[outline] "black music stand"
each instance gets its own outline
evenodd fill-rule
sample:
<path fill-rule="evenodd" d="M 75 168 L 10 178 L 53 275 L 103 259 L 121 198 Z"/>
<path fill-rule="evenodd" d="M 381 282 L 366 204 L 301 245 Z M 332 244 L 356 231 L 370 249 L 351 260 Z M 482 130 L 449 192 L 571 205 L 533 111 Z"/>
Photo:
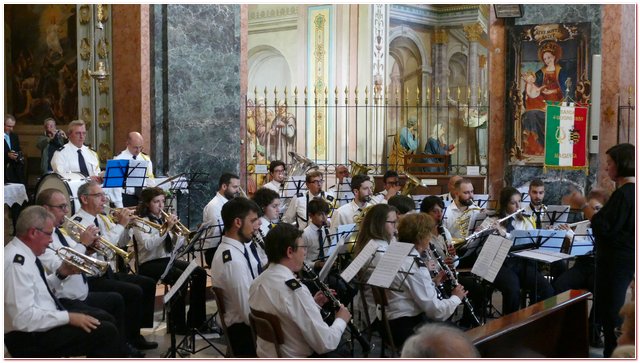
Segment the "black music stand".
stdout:
<path fill-rule="evenodd" d="M 336 191 L 335 196 L 338 201 L 337 205 L 340 206 L 350 203 L 354 198 L 354 196 L 350 186 L 351 181 L 351 177 L 344 177 L 342 182 L 338 182 L 336 185 Z"/>
<path fill-rule="evenodd" d="M 568 219 L 570 211 L 570 206 L 566 205 L 548 205 L 545 214 L 547 218 L 542 218 L 542 227 L 536 226 L 540 229 L 546 229 L 558 223 L 566 223 Z"/>
<path fill-rule="evenodd" d="M 208 177 L 210 173 L 198 172 L 186 172 L 181 174 L 181 177 L 174 180 L 169 189 L 172 196 L 177 196 L 178 204 L 181 200 L 180 196 L 184 196 L 186 194 L 187 211 L 186 226 L 190 228 L 191 210 L 191 203 L 193 191 L 196 190 L 209 182 Z M 179 217 L 181 217 L 179 212 L 180 208 L 176 208 L 178 209 L 177 213 Z M 187 189 L 187 193 L 182 192 Z"/>
<path fill-rule="evenodd" d="M 222 222 L 218 220 L 219 224 L 207 223 L 203 223 L 193 237 L 191 241 L 192 245 L 185 253 L 190 253 L 193 259 L 198 251 L 200 254 L 201 265 L 205 267 L 204 255 L 204 251 L 210 249 L 204 246 L 211 240 L 211 245 L 216 247 L 210 247 L 215 249 L 219 245 L 224 233 L 224 226 Z"/>
<path fill-rule="evenodd" d="M 593 254 L 594 246 L 594 237 L 591 230 L 587 230 L 586 234 L 574 234 L 574 235 L 571 241 L 570 247 L 568 252 L 573 256 L 584 256 Z"/>
<path fill-rule="evenodd" d="M 193 259 L 187 268 L 186 268 L 165 296 L 163 300 L 167 313 L 168 321 L 167 326 L 171 327 L 171 345 L 169 349 L 163 357 L 166 358 L 175 358 L 177 354 L 182 358 L 199 352 L 209 347 L 211 347 L 224 357 L 224 353 L 214 345 L 211 341 L 195 328 L 189 328 L 189 331 L 180 342 L 176 345 L 176 327 L 172 317 L 171 311 L 177 301 L 176 296 L 184 293 L 188 289 L 183 289 L 183 286 L 191 281 L 191 275 L 197 265 Z M 208 344 L 202 348 L 196 350 L 195 345 L 195 340 L 196 334 Z"/>

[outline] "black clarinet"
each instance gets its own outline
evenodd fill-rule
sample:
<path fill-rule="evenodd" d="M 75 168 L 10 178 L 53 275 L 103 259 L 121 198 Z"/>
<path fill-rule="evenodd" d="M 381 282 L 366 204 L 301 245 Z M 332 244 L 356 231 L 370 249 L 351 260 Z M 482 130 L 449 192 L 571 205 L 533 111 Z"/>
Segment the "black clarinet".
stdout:
<path fill-rule="evenodd" d="M 437 228 L 438 228 L 438 231 L 441 235 L 445 243 L 445 249 L 447 256 L 451 256 L 449 254 L 449 248 L 451 245 L 451 241 L 448 240 L 446 234 L 444 226 L 440 223 Z M 458 274 L 458 273 L 455 268 L 456 267 L 450 267 L 451 271 L 457 280 Z"/>
<path fill-rule="evenodd" d="M 340 307 L 341 303 L 332 293 L 327 285 L 319 279 L 318 275 L 305 263 L 303 263 L 303 267 L 304 271 L 308 274 L 309 278 L 315 285 L 332 303 L 337 310 Z M 353 322 L 352 318 L 347 324 L 347 328 L 359 343 L 364 353 L 368 353 L 372 351 L 373 346 L 361 333 L 358 329 Z"/>
<path fill-rule="evenodd" d="M 447 277 L 451 282 L 453 288 L 459 285 L 457 280 L 453 273 L 449 267 L 444 261 L 441 255 L 437 251 L 433 243 L 430 243 L 429 246 L 434 256 Z M 482 325 L 479 320 L 475 314 L 473 307 L 468 298 L 465 296 L 461 299 L 468 311 L 477 327 Z"/>

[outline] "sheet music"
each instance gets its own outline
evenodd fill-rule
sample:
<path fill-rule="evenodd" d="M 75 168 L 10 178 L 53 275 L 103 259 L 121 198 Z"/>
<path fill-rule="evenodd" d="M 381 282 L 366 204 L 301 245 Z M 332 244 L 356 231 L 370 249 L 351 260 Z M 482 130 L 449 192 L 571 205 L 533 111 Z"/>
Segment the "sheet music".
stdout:
<path fill-rule="evenodd" d="M 145 160 L 139 160 L 129 160 L 129 164 L 127 173 L 127 177 L 125 180 L 125 187 L 144 187 L 144 181 L 145 183 L 147 169 L 149 162 Z"/>
<path fill-rule="evenodd" d="M 339 254 L 340 248 L 344 243 L 344 239 L 338 239 L 338 242 L 336 246 L 325 263 L 318 275 L 318 277 L 320 281 L 324 281 L 328 275 L 331 268 L 337 258 Z"/>
<path fill-rule="evenodd" d="M 390 287 L 404 260 L 414 247 L 414 245 L 410 243 L 396 242 L 392 242 L 383 256 L 377 265 L 367 283 L 371 285 L 387 288 Z"/>
<path fill-rule="evenodd" d="M 284 198 L 290 198 L 296 196 L 296 193 L 301 192 L 307 190 L 305 180 L 306 176 L 293 176 L 286 181 L 283 192 L 284 192 Z"/>
<path fill-rule="evenodd" d="M 370 241 L 360 252 L 357 256 L 341 274 L 340 276 L 348 283 L 351 281 L 362 268 L 367 261 L 377 252 L 378 245 L 375 241 Z"/>
<path fill-rule="evenodd" d="M 552 263 L 558 261 L 570 258 L 573 256 L 567 254 L 545 250 L 541 250 L 537 249 L 538 250 L 526 250 L 512 253 L 514 255 L 539 261 L 548 263 Z"/>
<path fill-rule="evenodd" d="M 492 283 L 497 275 L 504 262 L 513 242 L 507 239 L 497 235 L 489 235 L 471 271 L 474 274 Z"/>
<path fill-rule="evenodd" d="M 194 258 L 180 276 L 178 280 L 172 285 L 170 289 L 165 295 L 163 299 L 164 304 L 168 303 L 178 290 L 179 291 L 182 286 L 193 271 L 197 266 L 196 260 Z"/>

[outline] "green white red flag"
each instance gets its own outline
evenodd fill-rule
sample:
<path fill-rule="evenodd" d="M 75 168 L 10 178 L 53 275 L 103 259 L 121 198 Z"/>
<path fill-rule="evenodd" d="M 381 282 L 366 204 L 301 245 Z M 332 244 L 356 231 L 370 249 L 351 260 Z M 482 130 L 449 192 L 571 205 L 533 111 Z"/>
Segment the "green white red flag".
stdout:
<path fill-rule="evenodd" d="M 575 169 L 587 167 L 587 129 L 588 107 L 580 105 L 576 106 L 572 104 L 548 103 L 546 109 L 545 142 L 545 150 L 544 167 Z"/>

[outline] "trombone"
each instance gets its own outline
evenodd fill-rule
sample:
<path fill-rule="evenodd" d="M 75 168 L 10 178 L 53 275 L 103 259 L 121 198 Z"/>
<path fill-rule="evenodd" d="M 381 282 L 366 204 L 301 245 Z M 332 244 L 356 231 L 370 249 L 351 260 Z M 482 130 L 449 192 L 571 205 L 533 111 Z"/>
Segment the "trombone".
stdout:
<path fill-rule="evenodd" d="M 56 250 L 48 246 L 48 248 L 55 252 L 62 260 L 80 270 L 90 277 L 96 276 L 100 276 L 106 272 L 109 266 L 108 262 L 102 261 L 83 254 L 69 247 L 63 246 Z"/>
<path fill-rule="evenodd" d="M 133 251 L 128 253 L 110 242 L 103 237 L 99 236 L 97 246 L 92 247 L 107 260 L 112 260 L 115 254 L 123 258 L 124 262 L 128 263 L 133 255 Z M 66 233 L 77 242 L 82 244 L 80 234 L 86 230 L 86 227 L 79 223 L 65 216 L 65 221 L 63 227 L 68 233 Z"/>

